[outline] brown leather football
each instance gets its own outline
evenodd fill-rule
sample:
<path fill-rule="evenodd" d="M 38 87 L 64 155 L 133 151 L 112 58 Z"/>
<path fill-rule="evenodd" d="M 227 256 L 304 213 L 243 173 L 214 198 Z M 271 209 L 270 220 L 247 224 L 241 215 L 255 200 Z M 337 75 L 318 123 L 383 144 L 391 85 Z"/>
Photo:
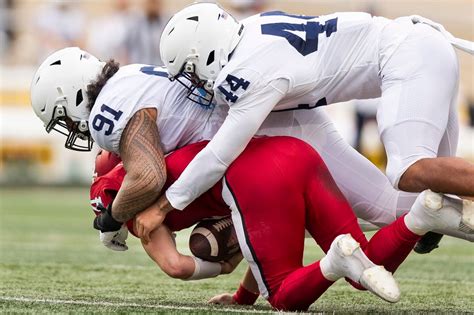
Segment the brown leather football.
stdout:
<path fill-rule="evenodd" d="M 196 225 L 191 234 L 189 241 L 189 247 L 193 255 L 204 260 L 214 262 L 228 260 L 240 250 L 236 233 L 230 216 L 225 218 L 204 220 Z"/>

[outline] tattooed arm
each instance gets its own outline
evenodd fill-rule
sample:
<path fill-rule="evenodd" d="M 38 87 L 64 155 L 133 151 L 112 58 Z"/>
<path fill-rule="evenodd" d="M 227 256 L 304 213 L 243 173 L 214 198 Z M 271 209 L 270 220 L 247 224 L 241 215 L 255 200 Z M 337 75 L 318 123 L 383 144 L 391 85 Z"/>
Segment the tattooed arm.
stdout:
<path fill-rule="evenodd" d="M 134 115 L 128 123 L 121 137 L 119 151 L 127 174 L 126 174 L 120 190 L 112 205 L 112 215 L 117 221 L 124 222 L 134 217 L 138 213 L 145 209 L 155 202 L 166 180 L 166 168 L 156 121 L 157 113 L 156 109 L 143 109 L 134 114 Z"/>

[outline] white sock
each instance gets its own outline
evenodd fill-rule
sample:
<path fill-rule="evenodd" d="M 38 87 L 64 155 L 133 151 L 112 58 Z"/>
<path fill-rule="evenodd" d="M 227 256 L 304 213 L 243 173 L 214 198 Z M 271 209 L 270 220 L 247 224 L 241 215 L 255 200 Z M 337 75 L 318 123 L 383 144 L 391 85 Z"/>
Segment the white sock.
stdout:
<path fill-rule="evenodd" d="M 419 218 L 411 212 L 410 212 L 404 217 L 404 221 L 406 226 L 409 230 L 415 234 L 422 236 L 427 233 L 430 229 L 426 229 L 424 222 Z"/>

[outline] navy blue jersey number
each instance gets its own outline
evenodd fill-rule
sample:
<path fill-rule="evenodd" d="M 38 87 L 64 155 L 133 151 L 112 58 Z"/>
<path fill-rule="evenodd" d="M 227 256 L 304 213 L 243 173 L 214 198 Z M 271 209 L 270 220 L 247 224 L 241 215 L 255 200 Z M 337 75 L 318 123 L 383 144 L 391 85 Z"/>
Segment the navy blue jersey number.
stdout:
<path fill-rule="evenodd" d="M 301 55 L 306 56 L 318 50 L 318 38 L 319 34 L 325 33 L 327 38 L 333 33 L 337 31 L 337 18 L 331 19 L 326 21 L 325 24 L 321 24 L 315 21 L 306 21 L 316 17 L 289 15 L 279 11 L 260 14 L 262 16 L 277 15 L 286 16 L 302 20 L 305 22 L 300 24 L 292 23 L 279 23 L 261 24 L 261 30 L 262 34 L 282 37 L 286 39 Z M 293 33 L 297 31 L 305 33 L 305 39 L 304 39 Z"/>
<path fill-rule="evenodd" d="M 92 122 L 92 127 L 97 131 L 101 131 L 106 126 L 108 127 L 105 131 L 105 135 L 109 135 L 113 132 L 114 126 L 114 121 L 118 121 L 124 112 L 120 111 L 116 111 L 113 109 L 104 104 L 103 104 L 100 109 L 102 113 L 107 114 L 108 118 L 105 116 L 101 114 L 97 114 L 94 118 Z"/>
<path fill-rule="evenodd" d="M 242 78 L 238 78 L 234 76 L 229 74 L 226 78 L 226 82 L 229 84 L 231 91 L 226 90 L 222 85 L 218 87 L 218 90 L 225 96 L 227 101 L 234 103 L 238 100 L 238 96 L 231 92 L 235 92 L 239 89 L 247 90 L 248 86 L 249 86 L 250 82 Z"/>

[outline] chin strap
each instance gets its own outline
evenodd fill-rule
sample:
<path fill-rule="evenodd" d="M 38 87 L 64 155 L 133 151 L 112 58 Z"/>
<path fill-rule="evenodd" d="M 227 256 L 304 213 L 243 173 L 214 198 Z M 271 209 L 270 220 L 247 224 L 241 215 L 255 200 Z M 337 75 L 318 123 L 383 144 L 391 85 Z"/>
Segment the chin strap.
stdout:
<path fill-rule="evenodd" d="M 428 25 L 432 27 L 441 33 L 453 46 L 470 54 L 474 56 L 474 42 L 454 37 L 451 33 L 446 30 L 443 25 L 442 25 L 424 17 L 417 15 L 411 15 L 410 18 L 414 24 L 419 23 L 423 23 Z"/>

